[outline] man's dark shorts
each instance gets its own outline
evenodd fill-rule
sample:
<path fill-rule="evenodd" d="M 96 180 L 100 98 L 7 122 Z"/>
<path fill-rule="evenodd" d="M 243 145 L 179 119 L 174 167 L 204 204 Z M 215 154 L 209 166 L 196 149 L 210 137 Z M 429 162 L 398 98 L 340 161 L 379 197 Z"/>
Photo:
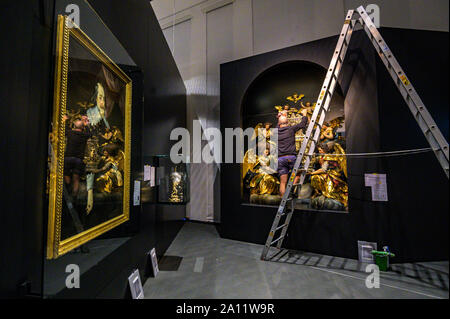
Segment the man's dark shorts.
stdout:
<path fill-rule="evenodd" d="M 84 164 L 83 160 L 75 157 L 66 157 L 64 160 L 64 175 L 66 176 L 70 176 L 73 174 L 82 175 L 84 171 Z"/>
<path fill-rule="evenodd" d="M 289 173 L 293 168 L 295 164 L 296 158 L 296 156 L 294 155 L 289 155 L 287 156 L 283 156 L 278 158 L 278 173 L 280 176 L 283 175 L 289 174 Z"/>

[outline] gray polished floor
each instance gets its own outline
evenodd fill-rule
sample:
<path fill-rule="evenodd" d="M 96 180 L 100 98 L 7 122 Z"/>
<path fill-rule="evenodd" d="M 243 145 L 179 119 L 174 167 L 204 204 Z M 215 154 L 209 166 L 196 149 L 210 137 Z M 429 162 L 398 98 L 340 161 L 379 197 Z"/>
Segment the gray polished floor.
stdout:
<path fill-rule="evenodd" d="M 274 298 L 389 298 L 449 298 L 449 261 L 392 265 L 392 271 L 381 273 L 380 288 L 367 288 L 365 282 L 368 275 L 365 270 L 366 265 L 353 260 L 309 253 L 292 253 L 276 256 L 275 261 L 260 261 L 262 246 L 253 244 L 220 238 L 213 224 L 186 223 L 183 227 L 166 253 L 171 256 L 178 256 L 183 258 L 177 271 L 161 271 L 156 278 L 149 278 L 144 285 L 144 294 L 146 298 L 173 298 L 182 299 L 203 298 L 207 299 L 222 298 L 253 298 L 257 299 Z"/>

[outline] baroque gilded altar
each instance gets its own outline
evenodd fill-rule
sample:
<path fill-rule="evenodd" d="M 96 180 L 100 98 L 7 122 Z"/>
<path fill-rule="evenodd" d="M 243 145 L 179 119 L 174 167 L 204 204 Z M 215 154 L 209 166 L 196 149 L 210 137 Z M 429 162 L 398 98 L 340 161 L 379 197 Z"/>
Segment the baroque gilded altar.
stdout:
<path fill-rule="evenodd" d="M 298 208 L 303 209 L 348 211 L 347 163 L 345 153 L 345 115 L 334 112 L 331 119 L 327 118 L 321 129 L 319 141 L 314 153 L 309 170 L 304 183 L 298 191 Z M 254 204 L 278 204 L 281 199 L 279 192 L 280 181 L 276 169 L 278 159 L 273 151 L 277 146 L 277 141 L 272 139 L 274 131 L 273 124 L 269 123 L 260 123 L 255 126 L 255 132 L 252 138 L 256 140 L 259 132 L 264 138 L 259 138 L 256 147 L 248 149 L 245 154 L 242 166 L 242 176 L 244 188 L 249 191 L 250 202 Z M 280 115 L 287 117 L 290 127 L 301 122 L 301 113 L 306 114 L 309 120 L 314 112 L 315 104 L 304 100 L 305 95 L 295 93 L 285 98 L 284 104 L 274 106 L 275 111 L 273 115 L 275 122 Z M 296 149 L 299 150 L 305 137 L 305 131 L 299 130 L 295 134 Z M 307 153 L 310 145 L 307 145 Z"/>

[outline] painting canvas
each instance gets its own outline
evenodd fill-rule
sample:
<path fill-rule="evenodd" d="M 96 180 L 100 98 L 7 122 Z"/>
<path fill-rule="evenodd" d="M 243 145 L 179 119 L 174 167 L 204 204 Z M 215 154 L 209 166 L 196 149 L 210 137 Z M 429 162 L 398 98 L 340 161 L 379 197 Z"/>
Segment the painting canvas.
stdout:
<path fill-rule="evenodd" d="M 54 105 L 49 143 L 49 178 L 48 182 L 49 208 L 47 259 L 55 258 L 71 250 L 116 227 L 129 219 L 130 151 L 131 109 L 131 95 L 132 81 L 89 37 L 67 17 L 58 15 L 56 50 Z"/>

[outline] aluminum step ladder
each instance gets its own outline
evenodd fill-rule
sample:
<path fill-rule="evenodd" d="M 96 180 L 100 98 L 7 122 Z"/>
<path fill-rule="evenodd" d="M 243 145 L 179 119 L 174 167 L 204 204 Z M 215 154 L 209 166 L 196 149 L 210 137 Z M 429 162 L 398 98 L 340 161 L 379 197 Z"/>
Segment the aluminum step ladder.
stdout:
<path fill-rule="evenodd" d="M 319 138 L 321 129 L 332 98 L 353 32 L 357 24 L 361 24 L 398 88 L 430 145 L 448 178 L 449 174 L 449 154 L 448 143 L 440 131 L 412 85 L 364 8 L 360 6 L 356 10 L 349 10 L 347 15 L 334 52 L 311 119 L 301 146 L 293 169 L 287 183 L 286 190 L 283 196 L 261 255 L 261 260 L 269 260 L 268 255 L 270 248 L 274 247 L 277 251 L 272 257 L 279 253 L 288 229 L 295 206 L 295 198 L 290 198 L 292 188 L 295 177 L 300 171 L 300 179 L 298 185 L 303 185 L 313 155 Z M 290 202 L 290 210 L 285 212 L 286 206 Z M 359 18 L 353 20 L 353 16 L 359 14 Z M 304 160 L 303 169 L 299 168 Z"/>

